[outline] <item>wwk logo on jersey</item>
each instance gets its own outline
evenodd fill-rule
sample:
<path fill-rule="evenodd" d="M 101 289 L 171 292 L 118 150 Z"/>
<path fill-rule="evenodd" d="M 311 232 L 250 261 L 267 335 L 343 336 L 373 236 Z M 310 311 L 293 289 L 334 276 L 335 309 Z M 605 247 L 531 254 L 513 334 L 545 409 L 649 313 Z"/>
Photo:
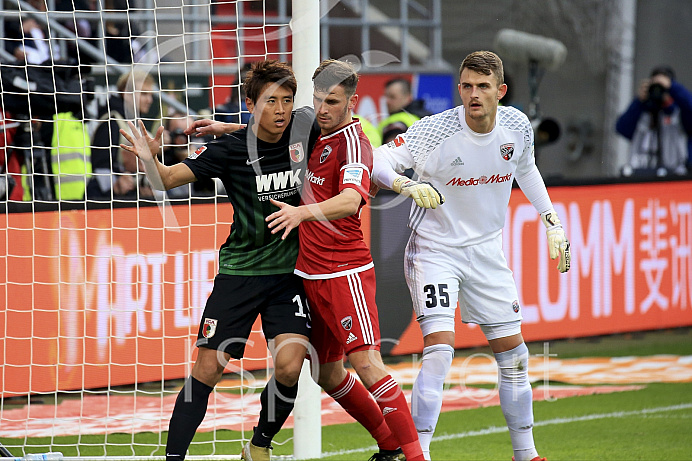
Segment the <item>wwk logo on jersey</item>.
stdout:
<path fill-rule="evenodd" d="M 362 181 L 363 173 L 363 168 L 347 168 L 344 172 L 343 180 L 343 184 L 352 184 L 361 185 Z"/>
<path fill-rule="evenodd" d="M 291 170 L 256 176 L 256 184 L 259 201 L 266 201 L 271 198 L 279 200 L 295 193 L 296 193 L 296 188 L 302 184 L 300 177 L 301 169 Z"/>
<path fill-rule="evenodd" d="M 207 147 L 205 146 L 201 146 L 196 150 L 188 155 L 188 158 L 193 159 L 195 159 L 205 151 L 207 150 Z"/>
<path fill-rule="evenodd" d="M 348 316 L 341 319 L 341 324 L 344 329 L 348 331 L 349 330 L 351 330 L 352 326 L 352 317 L 350 316 Z"/>
<path fill-rule="evenodd" d="M 324 163 L 332 151 L 332 147 L 328 145 L 327 145 L 320 156 L 320 163 Z"/>
<path fill-rule="evenodd" d="M 508 143 L 500 146 L 500 153 L 503 159 L 507 161 L 508 161 L 512 158 L 514 151 L 514 144 L 512 143 Z"/>
<path fill-rule="evenodd" d="M 218 321 L 217 319 L 206 318 L 204 323 L 203 330 L 203 336 L 206 338 L 210 338 L 214 336 L 217 327 Z"/>
<path fill-rule="evenodd" d="M 302 143 L 297 143 L 289 145 L 289 151 L 291 160 L 296 163 L 301 162 L 305 156 L 303 147 Z"/>

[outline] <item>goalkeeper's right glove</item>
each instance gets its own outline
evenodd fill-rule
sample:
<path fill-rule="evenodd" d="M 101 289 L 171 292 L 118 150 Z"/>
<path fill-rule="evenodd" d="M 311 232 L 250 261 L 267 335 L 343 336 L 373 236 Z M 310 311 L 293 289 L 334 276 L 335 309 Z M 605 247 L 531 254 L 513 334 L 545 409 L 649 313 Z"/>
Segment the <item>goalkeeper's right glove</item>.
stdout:
<path fill-rule="evenodd" d="M 541 219 L 546 227 L 550 258 L 554 260 L 559 257 L 558 268 L 559 272 L 564 273 L 570 269 L 571 261 L 571 257 L 570 244 L 566 237 L 565 232 L 555 211 L 552 210 L 541 215 Z"/>
<path fill-rule="evenodd" d="M 417 205 L 422 208 L 431 208 L 435 209 L 439 205 L 443 204 L 445 200 L 444 197 L 435 187 L 428 183 L 414 181 L 402 175 L 393 182 L 392 189 L 399 194 L 413 198 Z"/>

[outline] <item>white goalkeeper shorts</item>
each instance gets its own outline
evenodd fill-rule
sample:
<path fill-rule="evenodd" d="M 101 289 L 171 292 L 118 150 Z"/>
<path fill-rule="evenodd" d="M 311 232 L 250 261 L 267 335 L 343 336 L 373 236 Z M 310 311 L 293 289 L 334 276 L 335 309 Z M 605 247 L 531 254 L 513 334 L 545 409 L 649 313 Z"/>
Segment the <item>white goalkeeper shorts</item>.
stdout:
<path fill-rule="evenodd" d="M 502 335 L 509 336 L 520 332 L 521 314 L 516 286 L 502 250 L 502 235 L 480 244 L 461 247 L 450 247 L 425 239 L 413 232 L 405 250 L 405 276 L 411 295 L 414 310 L 424 336 L 438 331 L 454 331 L 455 310 L 458 302 L 462 322 L 496 326 L 504 324 L 512 327 L 504 330 Z"/>

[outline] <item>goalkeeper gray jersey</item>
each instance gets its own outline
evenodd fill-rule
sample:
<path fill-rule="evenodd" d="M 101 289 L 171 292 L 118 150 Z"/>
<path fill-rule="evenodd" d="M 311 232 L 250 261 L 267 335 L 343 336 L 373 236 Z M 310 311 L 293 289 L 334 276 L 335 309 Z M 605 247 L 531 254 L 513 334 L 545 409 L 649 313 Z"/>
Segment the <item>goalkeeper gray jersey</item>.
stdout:
<path fill-rule="evenodd" d="M 414 124 L 400 137 L 375 151 L 375 165 L 373 175 L 377 176 L 379 168 L 390 168 L 401 174 L 406 168 L 413 168 L 419 180 L 431 183 L 445 196 L 446 202 L 435 209 L 418 208 L 413 201 L 408 226 L 424 238 L 452 246 L 463 246 L 475 244 L 491 239 L 501 233 L 504 225 L 514 178 L 539 178 L 540 184 L 538 196 L 542 200 L 550 200 L 535 165 L 533 145 L 533 130 L 525 114 L 513 107 L 499 106 L 495 126 L 489 134 L 474 133 L 465 122 L 463 105 L 444 112 L 424 118 Z"/>

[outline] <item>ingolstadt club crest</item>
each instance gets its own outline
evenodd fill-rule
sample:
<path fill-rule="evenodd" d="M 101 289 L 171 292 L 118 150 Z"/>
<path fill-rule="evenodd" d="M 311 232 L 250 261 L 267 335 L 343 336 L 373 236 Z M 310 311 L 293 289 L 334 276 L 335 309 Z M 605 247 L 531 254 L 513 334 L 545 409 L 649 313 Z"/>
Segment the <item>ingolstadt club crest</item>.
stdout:
<path fill-rule="evenodd" d="M 508 161 L 512 158 L 514 151 L 514 144 L 512 143 L 508 143 L 500 146 L 500 153 L 503 159 L 507 161 Z"/>
<path fill-rule="evenodd" d="M 352 318 L 351 316 L 347 316 L 342 319 L 341 320 L 342 327 L 346 330 L 351 330 L 352 326 Z"/>
<path fill-rule="evenodd" d="M 331 146 L 327 145 L 320 156 L 320 163 L 324 163 L 332 151 L 332 150 Z"/>

